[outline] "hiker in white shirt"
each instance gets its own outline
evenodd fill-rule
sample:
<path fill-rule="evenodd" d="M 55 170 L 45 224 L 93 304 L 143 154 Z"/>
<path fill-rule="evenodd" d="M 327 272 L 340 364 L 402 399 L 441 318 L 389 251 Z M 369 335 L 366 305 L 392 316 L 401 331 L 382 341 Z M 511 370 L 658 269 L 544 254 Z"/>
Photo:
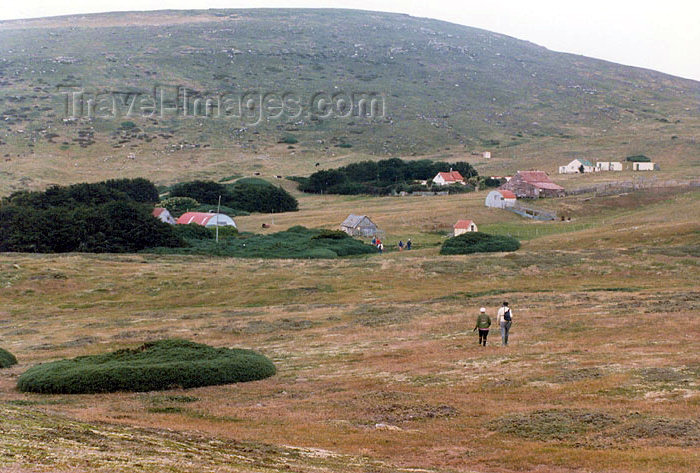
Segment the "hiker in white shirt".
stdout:
<path fill-rule="evenodd" d="M 508 343 L 508 337 L 510 328 L 512 324 L 512 310 L 510 309 L 507 301 L 504 301 L 502 307 L 499 308 L 497 315 L 497 323 L 500 328 L 502 339 L 502 345 L 507 347 Z"/>

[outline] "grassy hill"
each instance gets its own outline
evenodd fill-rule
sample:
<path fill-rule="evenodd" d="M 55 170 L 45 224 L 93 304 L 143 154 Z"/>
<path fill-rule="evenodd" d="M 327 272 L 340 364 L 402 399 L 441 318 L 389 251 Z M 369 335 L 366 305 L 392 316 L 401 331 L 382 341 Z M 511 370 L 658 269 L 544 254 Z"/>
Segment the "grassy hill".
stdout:
<path fill-rule="evenodd" d="M 544 167 L 553 171 L 557 162 L 576 156 L 610 160 L 642 152 L 681 174 L 697 173 L 700 83 L 655 72 L 548 50 L 528 42 L 484 30 L 405 15 L 347 10 L 273 10 L 224 10 L 115 13 L 0 22 L 0 154 L 3 158 L 0 191 L 119 176 L 156 175 L 164 182 L 216 173 L 310 174 L 316 162 L 331 166 L 372 156 L 421 155 L 442 159 L 467 156 L 485 171 L 500 174 L 522 167 Z M 198 98 L 260 99 L 263 93 L 291 94 L 299 101 L 278 119 L 265 120 L 275 113 L 258 109 L 240 117 L 176 117 L 174 112 L 148 118 L 124 116 L 136 93 L 147 107 L 154 88 L 164 93 L 166 107 L 174 104 L 176 87 L 186 88 L 190 106 Z M 350 92 L 382 96 L 384 113 L 373 116 L 339 116 L 348 109 L 336 110 L 331 118 L 319 118 L 312 97 L 321 91 L 329 96 L 339 91 L 351 103 Z M 96 118 L 87 119 L 87 106 L 73 116 L 72 92 L 84 91 L 83 99 L 96 99 Z M 495 158 L 487 162 L 470 154 L 489 149 Z"/>

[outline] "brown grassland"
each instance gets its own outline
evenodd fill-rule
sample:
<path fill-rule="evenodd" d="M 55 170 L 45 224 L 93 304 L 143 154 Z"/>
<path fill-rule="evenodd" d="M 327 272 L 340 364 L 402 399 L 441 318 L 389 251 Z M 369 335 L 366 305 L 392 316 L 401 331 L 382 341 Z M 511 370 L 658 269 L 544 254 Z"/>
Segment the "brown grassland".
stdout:
<path fill-rule="evenodd" d="M 0 372 L 0 471 L 133 472 L 137 471 L 210 472 L 314 471 L 353 472 L 666 472 L 695 473 L 700 470 L 700 352 L 699 191 L 678 189 L 613 197 L 577 196 L 546 203 L 573 214 L 572 222 L 528 223 L 509 213 L 483 208 L 484 192 L 435 198 L 300 196 L 300 212 L 275 215 L 272 232 L 297 224 L 332 227 L 350 212 L 369 213 L 386 232 L 387 247 L 412 236 L 416 250 L 340 260 L 269 260 L 137 255 L 0 255 L 0 345 L 16 355 L 20 364 Z M 217 346 L 256 348 L 274 361 L 279 374 L 265 381 L 185 390 L 72 396 L 22 394 L 15 389 L 18 376 L 33 364 L 68 357 L 100 353 L 166 337 L 179 337 Z M 437 246 L 457 217 L 473 218 L 483 229 L 520 235 L 524 245 L 517 253 L 440 257 Z M 515 308 L 510 347 L 501 347 L 498 331 L 492 329 L 487 348 L 478 346 L 471 328 L 481 305 L 493 314 L 504 298 Z M 243 230 L 258 231 L 272 216 L 253 215 L 236 219 Z"/>

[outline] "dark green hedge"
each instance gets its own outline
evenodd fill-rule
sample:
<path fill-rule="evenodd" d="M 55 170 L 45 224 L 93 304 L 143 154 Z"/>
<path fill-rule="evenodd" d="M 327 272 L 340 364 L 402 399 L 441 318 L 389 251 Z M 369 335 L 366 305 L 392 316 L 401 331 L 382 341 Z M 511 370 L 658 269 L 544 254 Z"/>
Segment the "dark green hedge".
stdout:
<path fill-rule="evenodd" d="M 1 348 L 0 349 L 0 368 L 6 368 L 11 366 L 17 364 L 17 360 L 15 356 L 9 352 Z"/>
<path fill-rule="evenodd" d="M 191 197 L 202 204 L 217 205 L 221 195 L 221 205 L 249 212 L 274 213 L 298 210 L 298 202 L 293 196 L 280 187 L 276 187 L 260 179 L 254 180 L 239 180 L 235 183 L 227 185 L 211 181 L 203 181 L 199 180 L 180 183 L 173 185 L 170 191 L 170 197 Z"/>
<path fill-rule="evenodd" d="M 497 235 L 492 235 L 480 232 L 468 232 L 445 241 L 439 253 L 444 255 L 461 254 L 466 254 L 486 252 L 504 252 L 515 251 L 520 248 L 520 242 L 513 237 Z"/>
<path fill-rule="evenodd" d="M 125 349 L 110 353 L 57 361 L 32 367 L 19 377 L 17 386 L 20 391 L 53 394 L 73 394 L 127 391 L 139 392 L 170 389 L 178 387 L 187 388 L 260 380 L 274 375 L 276 370 L 272 362 L 264 356 L 251 350 L 218 348 L 179 339 L 169 339 L 147 343 L 134 349 Z"/>
<path fill-rule="evenodd" d="M 416 180 L 430 180 L 439 172 L 445 172 L 450 170 L 459 171 L 465 179 L 479 175 L 477 171 L 467 162 L 450 163 L 427 160 L 405 161 L 398 158 L 375 161 L 365 161 L 351 164 L 335 169 L 317 171 L 306 179 L 296 179 L 301 191 L 309 193 L 321 193 L 351 195 L 356 194 L 385 195 L 404 190 Z M 416 190 L 427 190 L 425 187 Z M 444 187 L 440 190 L 449 190 Z"/>

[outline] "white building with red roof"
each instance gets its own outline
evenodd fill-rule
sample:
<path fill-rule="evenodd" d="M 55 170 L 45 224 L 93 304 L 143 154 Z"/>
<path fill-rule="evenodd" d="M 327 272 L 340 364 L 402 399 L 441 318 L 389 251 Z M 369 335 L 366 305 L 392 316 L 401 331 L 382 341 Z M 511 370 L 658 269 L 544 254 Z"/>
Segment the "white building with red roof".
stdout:
<path fill-rule="evenodd" d="M 465 184 L 464 177 L 458 171 L 454 171 L 450 170 L 449 172 L 439 172 L 432 180 L 434 184 L 442 186 L 446 185 L 457 184 Z"/>
<path fill-rule="evenodd" d="M 179 217 L 176 222 L 178 224 L 198 224 L 206 227 L 227 226 L 231 226 L 236 227 L 234 220 L 230 217 L 224 214 L 218 213 L 192 212 L 187 212 Z"/>
<path fill-rule="evenodd" d="M 501 208 L 511 207 L 515 205 L 517 199 L 515 194 L 511 191 L 502 189 L 493 190 L 486 196 L 485 203 L 486 207 L 497 208 Z"/>
<path fill-rule="evenodd" d="M 174 218 L 167 209 L 161 207 L 157 207 L 153 209 L 152 215 L 157 218 L 161 221 L 165 223 L 172 224 L 176 224 L 176 220 Z"/>
<path fill-rule="evenodd" d="M 478 228 L 476 224 L 471 220 L 463 219 L 465 220 L 459 220 L 455 223 L 453 227 L 454 231 L 454 237 L 468 232 L 477 232 Z"/>

